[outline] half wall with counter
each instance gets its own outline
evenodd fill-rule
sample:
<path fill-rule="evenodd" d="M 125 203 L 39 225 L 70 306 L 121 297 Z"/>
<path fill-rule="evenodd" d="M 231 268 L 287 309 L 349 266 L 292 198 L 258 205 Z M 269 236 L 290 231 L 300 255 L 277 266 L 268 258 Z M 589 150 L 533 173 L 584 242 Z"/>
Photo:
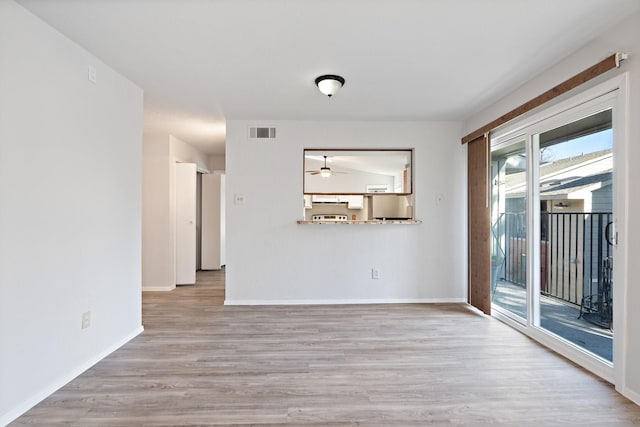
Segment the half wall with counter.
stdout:
<path fill-rule="evenodd" d="M 412 170 L 413 149 L 360 149 L 356 150 L 342 149 L 304 149 L 303 174 L 304 209 L 302 218 L 298 223 L 400 223 L 415 223 Z"/>

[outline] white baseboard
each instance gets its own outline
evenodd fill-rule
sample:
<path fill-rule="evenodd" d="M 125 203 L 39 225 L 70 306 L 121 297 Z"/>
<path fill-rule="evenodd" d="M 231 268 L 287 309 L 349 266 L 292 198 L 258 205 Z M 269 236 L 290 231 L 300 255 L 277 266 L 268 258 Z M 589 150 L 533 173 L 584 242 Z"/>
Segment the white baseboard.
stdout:
<path fill-rule="evenodd" d="M 0 416 L 0 426 L 6 425 L 13 421 L 46 398 L 100 361 L 113 352 L 144 331 L 144 327 L 141 325 L 131 333 L 108 348 L 66 374 L 60 377 L 49 385 L 43 388 L 32 396 L 24 401 L 19 405 L 8 412 Z"/>
<path fill-rule="evenodd" d="M 630 388 L 626 387 L 621 390 L 618 390 L 621 394 L 633 402 L 637 405 L 640 405 L 640 393 L 637 392 L 629 389 Z"/>
<path fill-rule="evenodd" d="M 177 287 L 174 285 L 169 287 L 153 286 L 146 286 L 148 287 L 143 286 L 142 288 L 142 292 L 162 292 L 171 291 L 175 289 Z"/>
<path fill-rule="evenodd" d="M 467 299 L 461 298 L 437 298 L 415 299 L 335 299 L 303 300 L 252 300 L 232 300 L 226 299 L 224 305 L 276 305 L 335 305 L 358 304 L 422 304 L 426 303 L 430 304 L 437 303 L 465 303 Z"/>

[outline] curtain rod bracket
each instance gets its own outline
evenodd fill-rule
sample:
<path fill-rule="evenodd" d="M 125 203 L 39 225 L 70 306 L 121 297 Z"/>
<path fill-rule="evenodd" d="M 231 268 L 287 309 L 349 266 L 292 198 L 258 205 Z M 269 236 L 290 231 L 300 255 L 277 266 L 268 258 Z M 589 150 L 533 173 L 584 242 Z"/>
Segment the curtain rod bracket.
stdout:
<path fill-rule="evenodd" d="M 619 68 L 622 61 L 628 59 L 629 56 L 628 53 L 619 52 L 615 54 L 615 64 L 616 68 Z"/>

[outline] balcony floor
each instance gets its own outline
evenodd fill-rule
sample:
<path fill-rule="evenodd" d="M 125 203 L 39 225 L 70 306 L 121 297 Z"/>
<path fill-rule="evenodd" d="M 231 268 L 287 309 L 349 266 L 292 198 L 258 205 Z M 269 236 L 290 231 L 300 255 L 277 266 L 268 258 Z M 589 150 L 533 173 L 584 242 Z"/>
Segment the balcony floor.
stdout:
<path fill-rule="evenodd" d="M 612 362 L 612 346 L 613 334 L 612 330 L 595 325 L 579 317 L 580 313 L 579 308 L 556 299 L 541 295 L 540 297 L 541 327 L 583 348 L 608 361 Z M 526 293 L 524 287 L 507 281 L 499 280 L 493 295 L 493 303 L 504 309 L 526 319 Z"/>

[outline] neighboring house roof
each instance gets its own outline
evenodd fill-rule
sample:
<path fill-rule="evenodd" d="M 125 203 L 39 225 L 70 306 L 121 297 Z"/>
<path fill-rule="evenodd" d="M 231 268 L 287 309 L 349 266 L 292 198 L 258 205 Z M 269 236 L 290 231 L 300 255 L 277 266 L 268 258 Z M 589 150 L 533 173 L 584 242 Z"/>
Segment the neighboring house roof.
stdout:
<path fill-rule="evenodd" d="M 569 158 L 562 159 L 544 164 L 540 168 L 540 175 L 543 177 L 547 175 L 551 175 L 555 173 L 560 172 L 566 169 L 581 165 L 597 159 L 601 157 L 604 158 L 612 156 L 612 149 L 606 149 Z"/>
<path fill-rule="evenodd" d="M 573 157 L 567 158 L 541 165 L 540 170 L 540 181 L 542 185 L 541 198 L 550 197 L 567 196 L 571 193 L 592 187 L 596 189 L 612 181 L 612 150 L 608 149 Z M 526 176 L 524 171 L 506 175 L 505 180 L 506 194 L 508 198 L 524 197 L 526 189 Z"/>
<path fill-rule="evenodd" d="M 608 171 L 600 174 L 588 176 L 571 181 L 567 183 L 549 187 L 540 192 L 540 197 L 543 198 L 553 196 L 560 196 L 590 188 L 596 186 L 591 191 L 611 183 L 612 179 L 612 171 Z"/>

